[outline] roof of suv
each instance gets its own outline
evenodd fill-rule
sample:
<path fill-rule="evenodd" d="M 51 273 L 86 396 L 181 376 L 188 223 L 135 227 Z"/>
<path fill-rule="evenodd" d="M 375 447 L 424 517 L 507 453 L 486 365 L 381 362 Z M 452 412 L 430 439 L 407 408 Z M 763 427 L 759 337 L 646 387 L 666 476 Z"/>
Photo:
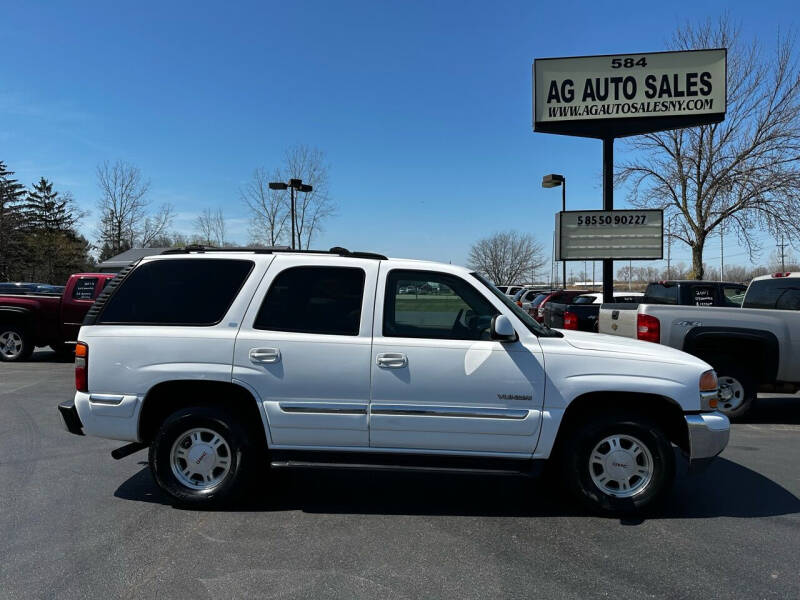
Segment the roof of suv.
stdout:
<path fill-rule="evenodd" d="M 240 247 L 222 248 L 199 246 L 188 246 L 184 248 L 175 248 L 167 250 L 158 255 L 144 257 L 142 261 L 159 260 L 184 257 L 199 258 L 203 256 L 214 256 L 218 257 L 232 254 L 281 255 L 307 256 L 317 258 L 331 257 L 375 260 L 402 263 L 431 267 L 444 271 L 464 273 L 469 273 L 473 270 L 453 264 L 422 260 L 393 257 L 391 258 L 378 253 L 357 251 L 350 251 L 341 247 L 334 247 L 329 250 L 294 250 L 284 247 L 262 248 L 244 248 Z"/>

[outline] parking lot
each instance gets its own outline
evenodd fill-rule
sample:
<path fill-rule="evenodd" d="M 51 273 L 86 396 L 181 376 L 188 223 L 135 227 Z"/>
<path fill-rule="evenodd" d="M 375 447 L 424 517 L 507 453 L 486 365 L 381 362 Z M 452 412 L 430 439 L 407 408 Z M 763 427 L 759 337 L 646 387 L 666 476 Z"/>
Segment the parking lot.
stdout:
<path fill-rule="evenodd" d="M 730 445 L 705 474 L 689 475 L 681 468 L 675 488 L 663 508 L 643 519 L 605 519 L 586 515 L 545 479 L 322 471 L 287 472 L 264 482 L 261 490 L 235 510 L 209 512 L 179 510 L 166 503 L 148 473 L 144 451 L 117 462 L 108 454 L 121 443 L 69 435 L 62 427 L 55 406 L 73 393 L 72 364 L 58 361 L 50 351 L 37 351 L 31 362 L 0 366 L 0 598 L 250 597 L 255 598 L 576 598 L 599 597 L 674 598 L 800 598 L 797 558 L 800 547 L 800 398 L 765 396 L 747 423 L 733 425 Z"/>

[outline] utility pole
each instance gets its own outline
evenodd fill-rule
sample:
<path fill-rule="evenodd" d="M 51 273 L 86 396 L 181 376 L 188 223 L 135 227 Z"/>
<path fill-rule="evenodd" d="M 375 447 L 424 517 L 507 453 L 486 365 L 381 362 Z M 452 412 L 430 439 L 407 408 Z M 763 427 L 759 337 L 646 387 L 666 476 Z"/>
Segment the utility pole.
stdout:
<path fill-rule="evenodd" d="M 785 273 L 785 248 L 787 245 L 784 241 L 783 235 L 781 238 L 781 243 L 776 245 L 780 248 L 781 266 L 781 271 Z"/>
<path fill-rule="evenodd" d="M 720 281 L 724 281 L 724 227 L 720 224 L 720 242 L 721 246 L 720 267 Z"/>
<path fill-rule="evenodd" d="M 671 280 L 671 244 L 672 240 L 671 227 L 671 219 L 668 220 L 667 237 L 667 280 Z"/>
<path fill-rule="evenodd" d="M 628 288 L 630 292 L 632 289 L 632 262 L 633 261 L 629 260 L 628 281 Z"/>

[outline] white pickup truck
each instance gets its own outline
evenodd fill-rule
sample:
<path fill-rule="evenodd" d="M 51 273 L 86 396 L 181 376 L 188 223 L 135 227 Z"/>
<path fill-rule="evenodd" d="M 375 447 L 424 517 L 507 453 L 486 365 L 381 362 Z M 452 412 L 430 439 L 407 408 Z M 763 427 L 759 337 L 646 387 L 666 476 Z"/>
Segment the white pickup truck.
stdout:
<path fill-rule="evenodd" d="M 149 465 L 159 486 L 179 504 L 207 505 L 240 494 L 266 454 L 270 468 L 314 466 L 490 470 L 532 473 L 547 459 L 555 460 L 566 484 L 586 504 L 600 512 L 626 512 L 644 508 L 667 493 L 675 473 L 673 444 L 681 448 L 692 464 L 706 462 L 724 449 L 729 437 L 729 419 L 715 410 L 719 383 L 709 365 L 690 355 L 657 345 L 581 332 L 558 332 L 540 325 L 480 275 L 453 265 L 398 259 L 335 248 L 328 252 L 230 249 L 222 251 L 192 247 L 142 259 L 113 280 L 85 318 L 76 352 L 76 394 L 58 407 L 68 431 L 132 442 L 111 454 L 118 458 L 149 446 Z"/>
<path fill-rule="evenodd" d="M 720 410 L 731 418 L 741 418 L 752 408 L 759 390 L 794 393 L 800 386 L 800 296 L 800 273 L 778 273 L 754 279 L 748 287 L 741 307 L 684 306 L 665 304 L 605 304 L 601 306 L 598 332 L 658 343 L 695 355 L 713 366 L 719 375 L 720 387 Z"/>

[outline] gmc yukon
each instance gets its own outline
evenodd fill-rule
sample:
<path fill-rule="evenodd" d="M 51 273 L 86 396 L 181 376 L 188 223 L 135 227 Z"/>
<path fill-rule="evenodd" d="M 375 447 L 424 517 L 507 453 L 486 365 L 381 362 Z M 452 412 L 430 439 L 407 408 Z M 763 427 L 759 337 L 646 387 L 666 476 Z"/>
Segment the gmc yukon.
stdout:
<path fill-rule="evenodd" d="M 689 354 L 652 344 L 580 332 L 557 332 L 539 324 L 479 274 L 457 266 L 334 249 L 328 252 L 294 252 L 275 249 L 211 251 L 200 247 L 147 257 L 119 274 L 88 313 L 76 347 L 75 396 L 58 406 L 68 431 L 131 442 L 112 453 L 117 458 L 149 447 L 149 464 L 157 484 L 178 503 L 200 506 L 233 498 L 244 490 L 266 453 L 265 469 L 322 465 L 351 468 L 489 469 L 531 474 L 550 459 L 570 490 L 592 509 L 611 513 L 637 511 L 664 497 L 674 479 L 676 444 L 693 464 L 706 462 L 724 449 L 729 438 L 729 419 L 715 410 L 719 383 L 709 365 Z M 430 290 L 424 294 L 407 294 L 409 288 Z"/>

